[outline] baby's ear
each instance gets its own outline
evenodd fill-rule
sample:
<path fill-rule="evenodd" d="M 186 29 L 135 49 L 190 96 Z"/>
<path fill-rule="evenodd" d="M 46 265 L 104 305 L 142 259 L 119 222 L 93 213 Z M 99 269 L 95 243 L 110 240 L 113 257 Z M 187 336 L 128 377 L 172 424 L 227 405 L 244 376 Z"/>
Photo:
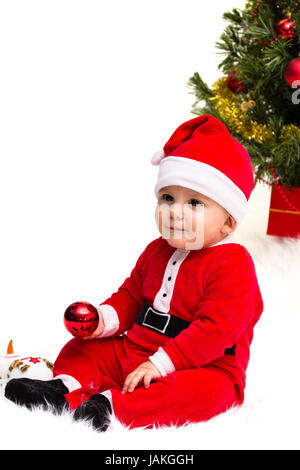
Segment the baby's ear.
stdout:
<path fill-rule="evenodd" d="M 237 227 L 237 223 L 233 216 L 229 214 L 227 219 L 226 224 L 229 225 L 232 229 L 233 232 Z"/>
<path fill-rule="evenodd" d="M 233 215 L 228 214 L 224 225 L 226 225 L 227 229 L 230 228 L 230 230 L 226 233 L 229 233 L 234 232 L 237 227 L 237 222 L 234 217 L 231 216 Z"/>

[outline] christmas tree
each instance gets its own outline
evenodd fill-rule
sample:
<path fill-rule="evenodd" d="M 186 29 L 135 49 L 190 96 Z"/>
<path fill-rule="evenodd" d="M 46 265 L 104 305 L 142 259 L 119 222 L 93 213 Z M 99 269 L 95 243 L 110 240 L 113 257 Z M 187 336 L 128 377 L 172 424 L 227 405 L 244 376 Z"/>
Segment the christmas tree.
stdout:
<path fill-rule="evenodd" d="M 218 66 L 223 74 L 210 88 L 201 78 L 197 71 L 189 80 L 188 85 L 197 98 L 192 108 L 192 113 L 197 115 L 209 113 L 218 118 L 225 124 L 232 135 L 247 149 L 253 164 L 256 180 L 268 181 L 270 185 L 276 182 L 293 190 L 293 187 L 300 187 L 300 6 L 298 2 L 289 0 L 282 1 L 264 0 L 260 1 L 247 1 L 244 11 L 236 8 L 223 14 L 223 18 L 229 23 L 216 45 L 224 59 Z"/>

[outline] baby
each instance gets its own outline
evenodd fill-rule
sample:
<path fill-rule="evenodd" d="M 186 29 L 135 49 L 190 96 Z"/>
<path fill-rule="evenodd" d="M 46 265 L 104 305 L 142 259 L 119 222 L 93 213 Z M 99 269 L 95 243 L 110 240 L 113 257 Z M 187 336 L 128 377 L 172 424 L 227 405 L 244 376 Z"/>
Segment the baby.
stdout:
<path fill-rule="evenodd" d="M 157 198 L 156 221 L 161 236 L 150 242 L 140 255 L 133 270 L 116 292 L 98 306 L 99 324 L 93 335 L 84 339 L 74 338 L 63 347 L 55 362 L 52 380 L 11 379 L 6 385 L 5 394 L 8 399 L 31 408 L 40 405 L 61 411 L 67 407 L 74 412 L 74 420 L 89 419 L 96 430 L 106 431 L 113 413 L 120 422 L 129 427 L 146 427 L 179 425 L 206 420 L 234 406 L 242 404 L 244 399 L 245 376 L 254 327 L 263 310 L 263 302 L 257 280 L 254 263 L 246 248 L 234 241 L 233 232 L 246 213 L 248 200 L 254 185 L 252 164 L 248 153 L 230 134 L 224 124 L 211 115 L 202 115 L 184 123 L 176 129 L 162 151 L 153 156 L 152 163 L 160 166 L 155 192 Z"/>

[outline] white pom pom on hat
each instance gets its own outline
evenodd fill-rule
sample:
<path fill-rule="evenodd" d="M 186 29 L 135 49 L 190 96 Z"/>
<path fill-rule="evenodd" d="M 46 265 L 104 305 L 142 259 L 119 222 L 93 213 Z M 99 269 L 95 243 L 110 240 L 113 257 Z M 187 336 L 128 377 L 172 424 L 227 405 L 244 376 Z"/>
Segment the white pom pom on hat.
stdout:
<path fill-rule="evenodd" d="M 163 157 L 165 157 L 165 153 L 164 150 L 160 150 L 156 152 L 152 155 L 151 162 L 153 165 L 159 165 Z"/>

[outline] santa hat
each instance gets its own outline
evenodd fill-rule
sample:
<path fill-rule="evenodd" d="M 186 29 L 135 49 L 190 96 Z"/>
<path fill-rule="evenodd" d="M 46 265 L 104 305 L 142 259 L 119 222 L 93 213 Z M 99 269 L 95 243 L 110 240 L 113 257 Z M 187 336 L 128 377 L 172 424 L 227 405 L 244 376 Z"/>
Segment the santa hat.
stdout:
<path fill-rule="evenodd" d="M 159 189 L 171 185 L 179 185 L 201 193 L 217 202 L 231 214 L 239 225 L 247 211 L 247 203 L 254 186 L 254 180 L 252 163 L 248 154 L 244 148 L 237 140 L 233 138 L 224 124 L 213 116 L 206 114 L 187 121 L 178 127 L 164 146 L 163 150 L 154 154 L 151 161 L 152 165 L 159 165 L 159 170 L 157 182 L 155 186 L 155 193 L 158 198 Z"/>

